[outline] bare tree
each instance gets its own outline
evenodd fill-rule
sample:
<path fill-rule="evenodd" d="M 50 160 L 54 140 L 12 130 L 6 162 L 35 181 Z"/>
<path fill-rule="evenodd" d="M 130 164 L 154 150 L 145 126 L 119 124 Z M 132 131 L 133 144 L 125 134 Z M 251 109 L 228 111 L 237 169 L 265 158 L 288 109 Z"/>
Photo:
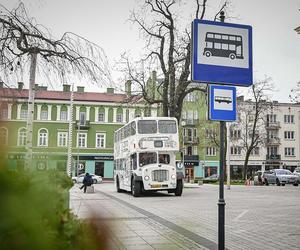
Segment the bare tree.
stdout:
<path fill-rule="evenodd" d="M 97 83 L 110 81 L 108 65 L 104 52 L 101 48 L 85 39 L 73 33 L 67 32 L 62 35 L 59 39 L 55 39 L 46 28 L 36 22 L 34 18 L 29 17 L 23 3 L 20 3 L 17 8 L 10 11 L 0 4 L 0 77 L 9 79 L 12 75 L 16 75 L 20 72 L 24 74 L 24 71 L 28 70 L 29 63 L 29 94 L 28 107 L 27 130 L 27 162 L 32 159 L 32 139 L 35 84 L 35 79 L 38 71 L 40 73 L 44 72 L 46 76 L 56 74 L 63 82 L 76 76 L 80 78 L 84 78 Z"/>
<path fill-rule="evenodd" d="M 126 71 L 133 83 L 136 83 L 140 87 L 141 93 L 146 102 L 150 104 L 161 104 L 163 116 L 175 116 L 179 122 L 181 116 L 183 100 L 187 94 L 197 90 L 198 91 L 206 92 L 206 85 L 198 86 L 193 85 L 189 79 L 190 72 L 191 48 L 191 44 L 190 23 L 186 24 L 188 28 L 182 28 L 182 20 L 180 19 L 181 1 L 171 0 L 145 0 L 140 9 L 132 12 L 130 20 L 138 26 L 146 42 L 145 50 L 146 52 L 142 59 L 132 62 L 125 54 L 122 59 L 126 64 Z M 148 91 L 149 84 L 148 80 L 149 76 L 146 72 L 151 72 L 156 67 L 158 67 L 158 73 L 161 77 L 160 83 L 151 88 L 160 94 L 158 96 L 153 95 L 152 91 Z M 206 13 L 207 5 L 208 0 L 195 0 L 195 9 L 194 15 L 196 18 L 203 19 Z M 219 10 L 215 16 L 216 19 L 221 10 L 226 10 L 229 1 L 224 1 Z"/>
<path fill-rule="evenodd" d="M 265 79 L 257 82 L 252 85 L 250 91 L 250 99 L 245 101 L 243 100 L 238 100 L 238 111 L 239 115 L 237 123 L 232 123 L 229 129 L 231 134 L 231 139 L 232 145 L 240 147 L 244 154 L 245 155 L 243 167 L 243 179 L 246 179 L 247 168 L 250 156 L 253 151 L 257 148 L 265 145 L 267 137 L 267 134 L 265 129 L 266 117 L 267 112 L 271 108 L 271 104 L 268 97 L 268 92 L 273 91 L 274 88 L 270 78 Z M 237 131 L 238 133 L 233 132 Z"/>
<path fill-rule="evenodd" d="M 292 103 L 293 102 L 299 103 L 300 101 L 300 82 L 298 82 L 295 89 L 294 87 L 291 91 L 291 95 L 290 93 L 289 97 Z"/>

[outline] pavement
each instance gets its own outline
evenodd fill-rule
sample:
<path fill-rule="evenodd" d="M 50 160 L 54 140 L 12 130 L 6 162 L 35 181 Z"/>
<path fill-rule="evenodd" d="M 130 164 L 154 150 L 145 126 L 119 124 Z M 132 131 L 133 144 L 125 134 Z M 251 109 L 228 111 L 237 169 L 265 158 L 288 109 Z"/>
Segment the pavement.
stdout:
<path fill-rule="evenodd" d="M 82 219 L 93 217 L 99 218 L 106 223 L 111 233 L 108 240 L 110 249 L 217 249 L 217 209 L 218 185 L 202 185 L 186 183 L 182 197 L 176 197 L 172 194 L 160 192 L 152 194 L 147 194 L 143 197 L 136 198 L 127 193 L 117 193 L 112 182 L 95 185 L 95 194 L 83 194 L 76 184 L 70 191 L 70 207 L 77 216 Z M 232 249 L 300 249 L 300 187 L 288 186 L 283 187 L 271 186 L 232 186 L 231 190 L 225 190 L 226 212 L 226 249 Z"/>

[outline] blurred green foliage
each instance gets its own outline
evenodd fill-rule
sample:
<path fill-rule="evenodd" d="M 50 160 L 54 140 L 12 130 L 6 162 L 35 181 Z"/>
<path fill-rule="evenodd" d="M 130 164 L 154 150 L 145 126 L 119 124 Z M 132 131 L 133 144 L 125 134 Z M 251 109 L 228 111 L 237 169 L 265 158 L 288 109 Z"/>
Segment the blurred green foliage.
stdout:
<path fill-rule="evenodd" d="M 105 249 L 105 241 L 103 237 L 99 237 L 96 226 L 83 221 L 78 220 L 75 216 L 71 214 L 68 208 L 69 194 L 69 190 L 73 184 L 70 178 L 64 173 L 53 171 L 46 171 L 42 172 L 36 171 L 23 171 L 19 172 L 9 171 L 4 168 L 0 168 L 0 181 L 1 185 L 0 194 L 0 250 L 31 249 L 29 250 L 41 249 L 45 250 L 49 249 Z"/>

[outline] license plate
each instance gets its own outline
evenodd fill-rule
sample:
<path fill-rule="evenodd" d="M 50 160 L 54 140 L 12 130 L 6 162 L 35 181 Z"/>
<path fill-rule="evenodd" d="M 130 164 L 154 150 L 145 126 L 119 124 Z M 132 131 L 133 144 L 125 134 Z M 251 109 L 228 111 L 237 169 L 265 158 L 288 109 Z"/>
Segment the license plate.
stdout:
<path fill-rule="evenodd" d="M 150 186 L 152 187 L 150 188 L 160 188 L 161 186 L 161 184 L 154 184 Z"/>

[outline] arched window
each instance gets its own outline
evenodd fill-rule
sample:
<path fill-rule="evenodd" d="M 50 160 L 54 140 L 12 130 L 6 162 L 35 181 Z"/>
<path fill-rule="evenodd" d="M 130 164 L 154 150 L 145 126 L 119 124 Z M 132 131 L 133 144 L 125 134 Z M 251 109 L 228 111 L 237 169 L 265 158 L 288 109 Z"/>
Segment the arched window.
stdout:
<path fill-rule="evenodd" d="M 119 107 L 117 110 L 116 118 L 116 122 L 120 123 L 123 122 L 123 112 L 122 108 Z"/>
<path fill-rule="evenodd" d="M 0 130 L 0 145 L 7 145 L 8 139 L 8 132 L 7 128 L 3 127 L 1 127 Z"/>
<path fill-rule="evenodd" d="M 18 144 L 16 145 L 21 146 L 25 146 L 26 144 L 26 139 L 27 135 L 26 132 L 26 128 L 23 127 L 19 129 L 18 132 Z"/>
<path fill-rule="evenodd" d="M 4 120 L 8 118 L 8 107 L 7 103 L 2 103 L 0 107 L 0 120 Z"/>
<path fill-rule="evenodd" d="M 48 106 L 47 105 L 43 105 L 41 108 L 41 118 L 40 116 L 41 120 L 48 120 Z"/>
<path fill-rule="evenodd" d="M 60 111 L 60 120 L 63 121 L 67 121 L 68 119 L 68 111 L 67 113 L 68 109 L 67 111 L 67 106 L 63 105 Z"/>
<path fill-rule="evenodd" d="M 20 114 L 20 119 L 26 120 L 27 118 L 28 113 L 28 109 L 27 104 L 22 104 Z"/>
<path fill-rule="evenodd" d="M 39 130 L 38 135 L 38 146 L 48 146 L 48 133 L 47 129 L 43 128 Z"/>

